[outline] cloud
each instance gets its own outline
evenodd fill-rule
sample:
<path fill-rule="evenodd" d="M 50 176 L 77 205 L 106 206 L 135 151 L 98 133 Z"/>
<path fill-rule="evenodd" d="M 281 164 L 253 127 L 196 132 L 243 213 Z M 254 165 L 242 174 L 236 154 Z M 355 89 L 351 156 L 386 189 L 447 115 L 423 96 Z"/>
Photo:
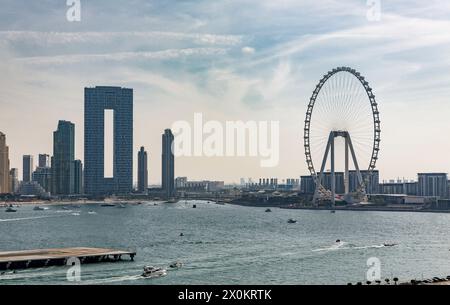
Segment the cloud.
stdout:
<path fill-rule="evenodd" d="M 0 40 L 11 43 L 14 42 L 24 42 L 42 45 L 47 45 L 85 43 L 93 43 L 97 44 L 117 41 L 138 40 L 142 42 L 147 42 L 153 40 L 159 41 L 163 40 L 184 41 L 200 45 L 212 45 L 233 46 L 242 43 L 242 36 L 238 35 L 224 35 L 193 33 L 169 32 L 154 31 L 146 32 L 129 31 L 125 32 L 53 32 L 25 31 L 0 31 Z"/>
<path fill-rule="evenodd" d="M 255 49 L 252 47 L 246 46 L 241 49 L 241 50 L 243 54 L 247 55 L 251 55 L 255 53 Z"/>
<path fill-rule="evenodd" d="M 169 60 L 195 56 L 222 56 L 226 54 L 226 49 L 220 48 L 189 48 L 187 49 L 173 49 L 151 52 L 122 52 L 103 54 L 82 54 L 70 55 L 48 56 L 26 57 L 17 58 L 16 61 L 24 64 L 39 65 L 58 65 L 71 64 L 85 62 L 89 63 L 103 61 L 109 61 L 120 62 L 134 60 Z"/>

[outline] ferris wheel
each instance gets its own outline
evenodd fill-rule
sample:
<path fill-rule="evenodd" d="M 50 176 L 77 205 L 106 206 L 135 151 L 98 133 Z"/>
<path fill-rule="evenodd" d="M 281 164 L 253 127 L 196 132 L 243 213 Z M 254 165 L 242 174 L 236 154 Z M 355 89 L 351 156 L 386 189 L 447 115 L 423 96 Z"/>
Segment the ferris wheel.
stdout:
<path fill-rule="evenodd" d="M 362 168 L 370 175 L 375 168 L 379 152 L 381 132 L 378 105 L 372 90 L 365 78 L 357 71 L 348 67 L 338 67 L 324 75 L 316 86 L 311 97 L 307 108 L 304 129 L 304 144 L 307 166 L 316 184 L 314 202 L 321 199 L 335 201 L 336 190 L 335 179 L 336 170 L 342 168 L 344 175 L 344 193 L 347 197 L 350 192 L 349 183 L 350 157 L 354 167 L 359 191 L 365 194 L 365 185 L 361 173 Z M 325 173 L 329 173 L 331 177 L 330 189 L 324 188 L 324 179 Z M 328 156 L 330 156 L 330 164 L 327 168 Z"/>

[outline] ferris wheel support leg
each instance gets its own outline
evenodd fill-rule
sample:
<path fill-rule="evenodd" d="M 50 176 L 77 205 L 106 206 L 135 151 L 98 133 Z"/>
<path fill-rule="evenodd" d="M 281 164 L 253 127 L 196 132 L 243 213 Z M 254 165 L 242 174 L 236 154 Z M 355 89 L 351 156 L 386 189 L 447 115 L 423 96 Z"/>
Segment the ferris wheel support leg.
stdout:
<path fill-rule="evenodd" d="M 344 179 L 345 193 L 346 195 L 349 194 L 350 190 L 349 189 L 349 148 L 348 137 L 345 137 L 345 175 Z"/>
<path fill-rule="evenodd" d="M 334 207 L 335 203 L 335 158 L 334 133 L 333 136 L 331 138 L 331 161 L 331 182 L 332 200 L 332 204 Z"/>
<path fill-rule="evenodd" d="M 348 139 L 348 143 L 352 157 L 353 162 L 356 170 L 357 174 L 358 181 L 360 185 L 364 185 L 362 184 L 364 183 L 362 177 L 358 164 L 356 157 L 356 155 L 354 151 L 351 139 L 349 133 L 347 137 Z"/>
<path fill-rule="evenodd" d="M 334 139 L 334 135 L 332 131 L 329 136 L 325 152 L 318 177 L 316 177 L 315 182 L 316 185 L 314 194 L 313 199 L 313 204 L 316 204 L 317 202 L 318 197 L 320 197 L 319 190 L 324 177 L 324 172 L 330 149 L 332 140 Z"/>

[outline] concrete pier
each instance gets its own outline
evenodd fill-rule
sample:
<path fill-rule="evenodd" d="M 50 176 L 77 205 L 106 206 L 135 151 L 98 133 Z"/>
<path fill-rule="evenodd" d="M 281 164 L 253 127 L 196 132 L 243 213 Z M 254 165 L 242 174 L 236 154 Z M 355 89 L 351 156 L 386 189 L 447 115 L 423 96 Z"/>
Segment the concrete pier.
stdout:
<path fill-rule="evenodd" d="M 80 260 L 81 264 L 91 263 L 112 262 L 121 261 L 124 256 L 128 256 L 130 261 L 134 261 L 135 252 L 117 250 L 100 248 L 95 248 L 77 247 L 75 248 L 45 249 L 18 251 L 0 252 L 0 270 L 12 270 L 19 269 L 36 268 L 52 266 L 58 266 L 66 265 L 68 260 L 72 258 L 76 258 Z"/>

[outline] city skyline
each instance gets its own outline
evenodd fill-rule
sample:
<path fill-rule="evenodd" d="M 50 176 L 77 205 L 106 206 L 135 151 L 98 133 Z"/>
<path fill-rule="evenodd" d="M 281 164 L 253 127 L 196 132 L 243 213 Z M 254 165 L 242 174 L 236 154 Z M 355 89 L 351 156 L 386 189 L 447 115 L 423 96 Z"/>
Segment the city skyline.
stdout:
<path fill-rule="evenodd" d="M 159 133 L 177 120 L 191 121 L 193 113 L 201 110 L 208 120 L 265 120 L 274 118 L 280 121 L 280 162 L 278 167 L 266 169 L 260 167 L 257 158 L 211 158 L 205 157 L 177 158 L 176 175 L 238 183 L 241 177 L 297 177 L 308 173 L 302 154 L 301 124 L 307 102 L 317 80 L 331 67 L 344 64 L 355 67 L 365 75 L 373 87 L 379 103 L 384 133 L 378 168 L 383 181 L 398 177 L 414 179 L 419 171 L 450 171 L 450 158 L 445 154 L 450 148 L 450 141 L 442 140 L 441 135 L 450 132 L 446 119 L 450 81 L 446 73 L 450 65 L 444 56 L 450 48 L 450 37 L 444 29 L 450 29 L 450 22 L 444 19 L 450 11 L 450 5 L 444 1 L 396 3 L 383 3 L 382 20 L 373 22 L 366 19 L 367 6 L 361 1 L 329 2 L 327 6 L 298 1 L 256 2 L 239 10 L 238 4 L 197 2 L 184 5 L 173 3 L 170 10 L 157 3 L 141 3 L 122 13 L 129 22 L 112 25 L 98 16 L 116 16 L 119 2 L 95 3 L 84 6 L 81 22 L 72 24 L 65 19 L 67 7 L 55 1 L 40 5 L 23 1 L 13 1 L 8 12 L 0 12 L 0 52 L 4 60 L 0 65 L 4 87 L 0 95 L 2 131 L 9 137 L 11 167 L 21 169 L 21 155 L 51 152 L 54 123 L 61 119 L 71 121 L 77 125 L 76 158 L 83 162 L 83 88 L 99 83 L 135 88 L 135 115 L 133 153 L 141 146 L 150 147 L 149 155 L 160 156 Z M 160 184 L 160 158 L 149 158 L 149 184 Z M 233 12 L 230 23 L 213 11 Z M 12 12 L 18 21 L 12 25 L 7 14 Z M 248 16 L 269 16 L 272 18 L 252 18 L 248 25 Z M 321 15 L 317 21 L 311 15 Z M 134 182 L 138 174 L 133 170 Z M 132 166 L 137 169 L 137 159 Z M 22 141 L 25 133 L 28 141 Z"/>

